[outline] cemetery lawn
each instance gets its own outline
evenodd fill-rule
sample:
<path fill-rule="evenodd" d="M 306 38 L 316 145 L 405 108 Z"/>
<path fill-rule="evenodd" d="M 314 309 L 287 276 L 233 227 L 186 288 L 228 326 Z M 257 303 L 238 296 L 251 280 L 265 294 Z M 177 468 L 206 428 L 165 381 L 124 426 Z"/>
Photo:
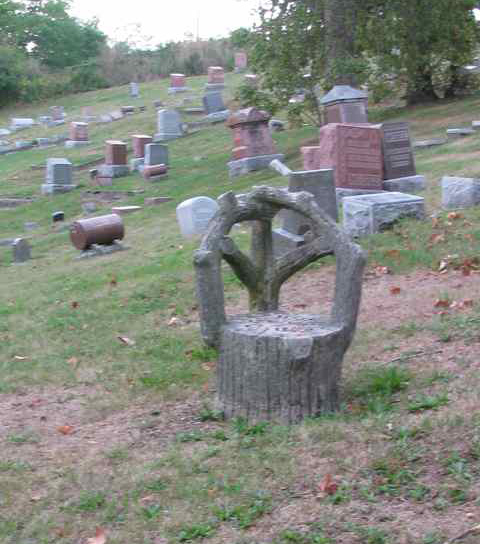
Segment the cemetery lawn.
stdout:
<path fill-rule="evenodd" d="M 129 103 L 147 105 L 147 111 L 110 124 L 90 126 L 91 147 L 73 150 L 56 147 L 0 156 L 0 196 L 35 197 L 32 203 L 12 209 L 0 209 L 0 239 L 26 236 L 32 244 L 32 261 L 12 265 L 10 247 L 0 246 L 0 543 L 9 544 L 87 543 L 101 543 L 104 530 L 107 544 L 173 544 L 184 542 L 228 544 L 441 544 L 464 533 L 461 544 L 478 543 L 480 516 L 480 299 L 479 210 L 441 213 L 439 180 L 446 174 L 480 178 L 480 134 L 416 153 L 418 173 L 427 175 L 427 222 L 404 221 L 392 231 L 361 241 L 370 254 L 356 339 L 344 362 L 342 410 L 337 414 L 314 419 L 290 428 L 264 423 L 251 426 L 241 419 L 225 422 L 213 408 L 216 353 L 201 343 L 193 281 L 192 253 L 198 242 L 182 240 L 176 222 L 175 205 L 197 194 L 216 197 L 230 189 L 240 192 L 259 184 L 283 185 L 284 179 L 269 170 L 229 181 L 226 167 L 233 141 L 229 129 L 219 124 L 169 143 L 171 167 L 168 179 L 149 185 L 136 174 L 118 180 L 101 195 L 89 193 L 88 166 L 73 173 L 77 191 L 45 198 L 38 194 L 45 173 L 40 168 L 48 157 L 67 157 L 78 167 L 103 158 L 103 141 L 156 132 L 153 100 L 175 101 L 167 95 L 168 81 L 140 84 L 141 99 L 129 100 L 128 86 L 67 97 L 39 105 L 0 111 L 0 126 L 6 126 L 8 117 L 38 116 L 54 104 L 64 105 L 69 117 L 79 116 L 83 107 L 91 105 L 94 113 L 106 113 Z M 108 213 L 113 205 L 143 205 L 145 197 L 169 196 L 174 200 L 124 217 L 127 250 L 100 258 L 79 260 L 65 229 L 51 227 L 51 213 L 63 209 L 68 222 L 82 216 L 81 202 L 97 201 L 97 215 Z M 446 128 L 470 125 L 480 105 L 480 95 L 460 101 L 408 109 L 372 109 L 373 120 L 409 120 L 415 140 L 443 136 Z M 332 259 L 324 259 L 289 281 L 282 292 L 283 310 L 318 312 L 330 304 L 334 275 Z M 273 135 L 290 168 L 300 169 L 299 146 L 316 139 L 317 129 L 306 125 Z M 233 274 L 225 267 L 226 302 L 231 313 L 246 309 L 246 294 Z M 65 130 L 35 128 L 15 134 L 15 139 L 57 134 Z M 248 231 L 238 228 L 233 235 L 242 246 L 248 243 Z M 207 78 L 189 78 L 189 83 L 199 94 Z M 227 87 L 231 93 L 241 76 L 226 74 Z M 36 230 L 25 231 L 24 222 L 38 222 Z"/>

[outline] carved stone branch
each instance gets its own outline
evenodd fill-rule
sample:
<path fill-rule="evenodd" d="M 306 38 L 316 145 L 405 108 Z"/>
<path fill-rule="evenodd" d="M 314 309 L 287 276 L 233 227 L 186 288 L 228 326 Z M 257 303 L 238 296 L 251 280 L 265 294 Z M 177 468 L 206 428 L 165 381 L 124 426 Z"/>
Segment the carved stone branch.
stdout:
<path fill-rule="evenodd" d="M 259 274 L 251 259 L 240 250 L 235 243 L 232 238 L 225 236 L 220 240 L 220 249 L 225 260 L 230 266 L 240 281 L 246 286 L 249 291 L 254 291 L 257 287 Z"/>

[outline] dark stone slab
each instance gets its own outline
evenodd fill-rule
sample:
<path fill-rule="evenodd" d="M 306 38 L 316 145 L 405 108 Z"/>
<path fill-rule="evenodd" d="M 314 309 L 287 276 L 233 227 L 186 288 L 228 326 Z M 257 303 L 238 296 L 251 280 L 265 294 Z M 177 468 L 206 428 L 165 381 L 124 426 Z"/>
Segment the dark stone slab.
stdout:
<path fill-rule="evenodd" d="M 384 180 L 407 177 L 416 175 L 416 170 L 409 130 L 409 124 L 406 122 L 393 122 L 382 124 L 382 139 L 384 162 Z"/>

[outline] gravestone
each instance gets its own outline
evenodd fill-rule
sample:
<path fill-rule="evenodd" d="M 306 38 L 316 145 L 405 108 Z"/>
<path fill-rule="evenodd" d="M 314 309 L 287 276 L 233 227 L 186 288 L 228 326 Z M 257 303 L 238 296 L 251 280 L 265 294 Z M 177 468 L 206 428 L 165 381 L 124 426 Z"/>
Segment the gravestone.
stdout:
<path fill-rule="evenodd" d="M 225 86 L 224 83 L 224 68 L 217 66 L 209 66 L 208 69 L 208 75 L 207 84 L 205 85 L 205 89 L 207 92 L 214 91 L 219 91 L 223 90 Z"/>
<path fill-rule="evenodd" d="M 65 215 L 63 211 L 58 211 L 53 213 L 52 214 L 52 222 L 63 222 L 65 218 Z"/>
<path fill-rule="evenodd" d="M 247 55 L 244 51 L 239 51 L 234 53 L 234 60 L 235 72 L 242 72 L 246 70 L 248 64 L 248 60 Z"/>
<path fill-rule="evenodd" d="M 72 163 L 68 160 L 64 158 L 47 158 L 45 185 L 44 183 L 41 187 L 42 194 L 51 194 L 69 192 L 77 187 L 72 182 L 72 176 L 73 170 Z"/>
<path fill-rule="evenodd" d="M 144 162 L 145 150 L 145 146 L 153 141 L 152 137 L 147 135 L 132 135 L 133 152 L 134 158 L 130 160 L 130 171 L 137 171 Z"/>
<path fill-rule="evenodd" d="M 152 166 L 161 164 L 168 165 L 169 163 L 169 153 L 168 146 L 163 144 L 153 143 L 149 143 L 145 148 L 145 166 Z"/>
<path fill-rule="evenodd" d="M 134 98 L 138 98 L 139 96 L 139 87 L 137 82 L 131 82 L 130 85 L 130 96 Z"/>
<path fill-rule="evenodd" d="M 275 153 L 275 148 L 268 125 L 270 117 L 265 111 L 258 110 L 255 108 L 248 108 L 237 111 L 228 118 L 227 125 L 233 130 L 234 146 L 232 153 L 233 160 L 228 163 L 229 173 L 230 177 L 234 177 L 249 173 L 249 172 L 267 168 L 272 160 L 277 159 L 282 160 L 284 155 Z"/>
<path fill-rule="evenodd" d="M 364 195 L 347 197 L 343 199 L 343 225 L 345 230 L 353 237 L 362 237 L 389 229 L 399 220 L 407 217 L 422 220 L 425 218 L 425 207 L 424 198 L 397 192 L 386 192 L 369 195 Z"/>
<path fill-rule="evenodd" d="M 245 84 L 246 84 L 253 88 L 257 88 L 259 80 L 259 79 L 258 75 L 254 74 L 247 74 L 244 76 L 244 80 Z"/>
<path fill-rule="evenodd" d="M 107 140 L 105 143 L 105 163 L 98 168 L 98 177 L 105 178 L 113 178 L 126 176 L 129 171 L 127 164 L 127 145 L 125 142 L 117 140 Z"/>
<path fill-rule="evenodd" d="M 283 121 L 276 119 L 270 119 L 269 122 L 269 127 L 272 133 L 273 132 L 280 132 L 285 130 L 285 124 Z"/>
<path fill-rule="evenodd" d="M 209 223 L 212 218 L 217 212 L 219 207 L 216 201 L 207 197 L 195 197 L 187 200 L 178 205 L 176 209 L 176 215 L 182 236 L 186 238 L 191 238 L 205 233 Z"/>
<path fill-rule="evenodd" d="M 50 108 L 50 114 L 52 118 L 53 121 L 57 121 L 64 120 L 65 118 L 65 114 L 64 107 L 62 106 L 53 106 L 51 107 Z"/>
<path fill-rule="evenodd" d="M 131 115 L 135 113 L 135 106 L 121 106 L 120 111 L 121 111 L 123 115 Z"/>
<path fill-rule="evenodd" d="M 364 123 L 368 123 L 368 112 L 367 108 L 368 102 L 368 93 L 351 87 L 347 85 L 336 85 L 323 97 L 319 101 L 325 110 L 325 123 L 351 123 L 355 124 Z"/>
<path fill-rule="evenodd" d="M 16 238 L 13 242 L 12 246 L 13 254 L 13 259 L 14 263 L 22 263 L 30 260 L 31 256 L 31 248 L 27 240 L 22 238 Z"/>
<path fill-rule="evenodd" d="M 269 166 L 289 179 L 288 191 L 292 193 L 306 191 L 313 195 L 315 204 L 334 221 L 338 221 L 338 214 L 333 170 L 301 171 L 293 172 L 278 161 L 273 161 Z M 311 223 L 302 215 L 288 209 L 281 211 L 282 227 L 272 230 L 275 255 L 281 255 L 307 243 L 306 233 L 313 230 Z M 328 240 L 324 239 L 323 241 L 317 240 L 318 248 L 323 244 L 325 251 L 331 250 L 331 246 Z"/>
<path fill-rule="evenodd" d="M 90 144 L 90 141 L 88 139 L 88 123 L 82 122 L 72 122 L 70 126 L 70 140 L 65 141 L 65 148 L 72 148 L 84 146 Z"/>
<path fill-rule="evenodd" d="M 447 210 L 452 209 L 467 208 L 479 205 L 480 203 L 480 180 L 473 178 L 464 178 L 448 176 L 444 176 L 441 181 L 442 191 L 442 208 Z"/>
<path fill-rule="evenodd" d="M 336 187 L 351 189 L 383 190 L 383 160 L 381 130 L 376 127 L 365 125 L 343 124 L 331 123 L 320 128 L 320 145 L 315 147 L 305 147 L 301 149 L 304 160 L 304 169 L 334 169 Z"/>
<path fill-rule="evenodd" d="M 184 136 L 183 134 L 181 118 L 178 112 L 174 110 L 162 109 L 157 112 L 157 132 L 154 137 L 154 141 L 166 141 Z"/>
<path fill-rule="evenodd" d="M 13 131 L 25 129 L 30 128 L 35 125 L 35 120 L 31 118 L 11 118 L 10 123 L 10 130 Z"/>
<path fill-rule="evenodd" d="M 221 121 L 225 121 L 228 117 L 230 113 L 225 107 L 222 96 L 221 92 L 215 91 L 207 93 L 203 97 L 203 101 L 204 109 L 207 114 L 207 118 L 212 120 Z"/>
<path fill-rule="evenodd" d="M 170 74 L 170 86 L 168 90 L 168 94 L 174 94 L 186 92 L 189 90 L 186 86 L 186 79 L 184 74 Z"/>
<path fill-rule="evenodd" d="M 387 180 L 412 176 L 416 176 L 416 170 L 409 130 L 409 124 L 406 122 L 391 122 L 382 124 L 382 138 L 384 162 L 384 178 Z"/>
<path fill-rule="evenodd" d="M 424 175 L 416 175 L 412 176 L 408 176 L 399 178 L 385 180 L 383 183 L 383 189 L 386 191 L 391 191 L 409 193 L 414 193 L 420 192 L 426 189 L 426 179 Z"/>

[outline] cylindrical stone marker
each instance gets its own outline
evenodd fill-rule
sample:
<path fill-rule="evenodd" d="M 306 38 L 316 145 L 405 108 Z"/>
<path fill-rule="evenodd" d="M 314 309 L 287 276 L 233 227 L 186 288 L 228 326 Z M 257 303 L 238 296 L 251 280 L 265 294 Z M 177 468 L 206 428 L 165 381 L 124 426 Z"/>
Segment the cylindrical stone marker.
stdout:
<path fill-rule="evenodd" d="M 88 249 L 93 244 L 108 245 L 113 243 L 114 241 L 123 239 L 124 235 L 124 227 L 123 222 L 120 216 L 115 214 L 114 214 L 78 220 L 71 225 L 70 233 L 70 237 L 73 244 L 77 249 L 82 250 Z"/>
<path fill-rule="evenodd" d="M 157 176 L 161 176 L 166 174 L 167 172 L 167 166 L 163 164 L 158 164 L 160 165 L 146 166 L 144 168 L 143 173 L 144 179 L 148 180 Z"/>

